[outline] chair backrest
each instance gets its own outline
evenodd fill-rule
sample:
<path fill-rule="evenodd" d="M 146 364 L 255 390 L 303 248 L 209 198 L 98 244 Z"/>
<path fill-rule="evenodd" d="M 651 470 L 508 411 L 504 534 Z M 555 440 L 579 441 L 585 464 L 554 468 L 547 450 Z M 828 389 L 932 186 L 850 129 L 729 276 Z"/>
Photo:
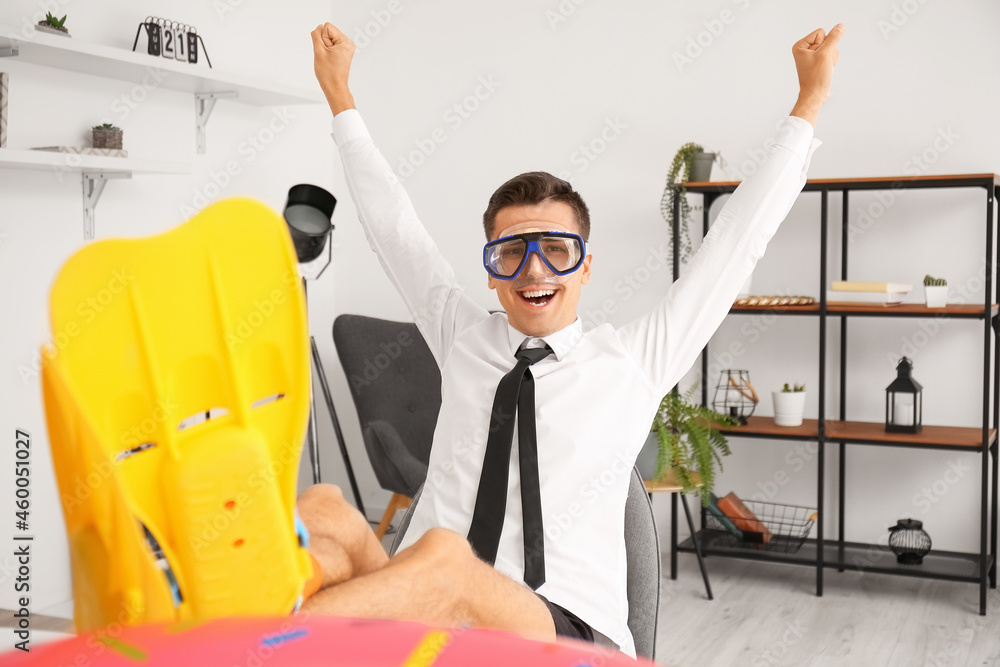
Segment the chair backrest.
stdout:
<path fill-rule="evenodd" d="M 367 453 L 379 483 L 385 489 L 411 497 L 422 484 L 426 474 L 433 436 L 441 403 L 441 376 L 436 361 L 415 325 L 355 315 L 341 315 L 334 321 L 333 336 L 338 355 L 345 373 L 357 411 Z"/>
<path fill-rule="evenodd" d="M 308 416 L 310 387 L 307 321 L 294 250 L 282 219 L 267 207 L 251 200 L 231 199 L 210 206 L 188 222 L 168 232 L 148 238 L 105 240 L 86 246 L 65 263 L 49 294 L 53 343 L 43 350 L 43 387 L 49 436 L 70 544 L 77 629 L 242 614 L 277 614 L 292 611 L 312 570 L 294 519 L 298 463 Z"/>
<path fill-rule="evenodd" d="M 627 558 L 627 593 L 629 608 L 628 626 L 632 634 L 637 655 L 650 659 L 654 658 L 661 586 L 661 557 L 653 510 L 638 470 L 633 469 L 625 512 L 625 539 Z M 415 495 L 400 523 L 390 549 L 390 555 L 395 554 L 408 527 L 412 513 L 417 505 L 422 488 Z"/>

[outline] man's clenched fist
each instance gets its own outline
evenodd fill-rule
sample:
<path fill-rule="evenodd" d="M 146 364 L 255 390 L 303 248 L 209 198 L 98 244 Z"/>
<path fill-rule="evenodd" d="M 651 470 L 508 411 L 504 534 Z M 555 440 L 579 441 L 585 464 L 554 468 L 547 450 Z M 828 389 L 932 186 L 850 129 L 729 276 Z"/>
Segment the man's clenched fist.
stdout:
<path fill-rule="evenodd" d="M 354 108 L 354 101 L 348 86 L 349 71 L 355 49 L 355 44 L 330 22 L 318 26 L 311 34 L 314 48 L 314 68 L 317 79 L 335 115 L 345 110 Z"/>
<path fill-rule="evenodd" d="M 822 29 L 817 29 L 794 44 L 792 51 L 797 71 L 800 87 L 799 98 L 791 114 L 803 118 L 814 124 L 819 111 L 829 94 L 833 76 L 833 69 L 839 57 L 837 46 L 846 29 L 842 24 L 838 24 L 828 34 Z"/>

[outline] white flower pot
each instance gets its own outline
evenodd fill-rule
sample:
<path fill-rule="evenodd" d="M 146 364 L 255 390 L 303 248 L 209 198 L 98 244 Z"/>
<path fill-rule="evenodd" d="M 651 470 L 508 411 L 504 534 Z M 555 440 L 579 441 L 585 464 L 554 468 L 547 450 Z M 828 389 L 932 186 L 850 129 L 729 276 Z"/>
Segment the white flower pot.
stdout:
<path fill-rule="evenodd" d="M 799 426 L 802 422 L 806 393 L 805 391 L 797 392 L 792 392 L 772 391 L 775 424 L 779 426 Z"/>
<path fill-rule="evenodd" d="M 924 286 L 926 304 L 928 308 L 945 308 L 947 303 L 948 289 L 946 284 L 941 286 Z"/>
<path fill-rule="evenodd" d="M 712 168 L 716 158 L 716 153 L 701 152 L 694 155 L 693 163 L 689 176 L 689 182 L 706 182 L 710 181 Z"/>

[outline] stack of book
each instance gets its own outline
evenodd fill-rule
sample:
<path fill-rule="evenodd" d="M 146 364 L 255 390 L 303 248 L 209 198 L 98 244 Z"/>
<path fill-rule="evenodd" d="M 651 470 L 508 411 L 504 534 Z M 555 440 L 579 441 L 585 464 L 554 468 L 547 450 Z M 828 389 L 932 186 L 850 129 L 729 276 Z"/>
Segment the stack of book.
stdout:
<path fill-rule="evenodd" d="M 903 303 L 907 295 L 912 289 L 912 285 L 908 284 L 888 282 L 838 281 L 834 281 L 830 290 L 827 294 L 827 302 L 846 302 L 890 306 L 898 305 Z"/>

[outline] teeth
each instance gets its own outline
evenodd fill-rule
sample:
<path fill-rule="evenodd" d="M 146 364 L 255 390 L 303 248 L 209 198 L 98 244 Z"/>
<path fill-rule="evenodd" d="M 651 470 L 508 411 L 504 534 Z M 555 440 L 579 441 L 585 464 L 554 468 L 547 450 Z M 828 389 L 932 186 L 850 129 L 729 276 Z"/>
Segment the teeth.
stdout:
<path fill-rule="evenodd" d="M 554 295 L 555 291 L 553 290 L 538 290 L 536 291 L 528 291 L 522 292 L 522 295 L 528 298 L 531 298 Z"/>

